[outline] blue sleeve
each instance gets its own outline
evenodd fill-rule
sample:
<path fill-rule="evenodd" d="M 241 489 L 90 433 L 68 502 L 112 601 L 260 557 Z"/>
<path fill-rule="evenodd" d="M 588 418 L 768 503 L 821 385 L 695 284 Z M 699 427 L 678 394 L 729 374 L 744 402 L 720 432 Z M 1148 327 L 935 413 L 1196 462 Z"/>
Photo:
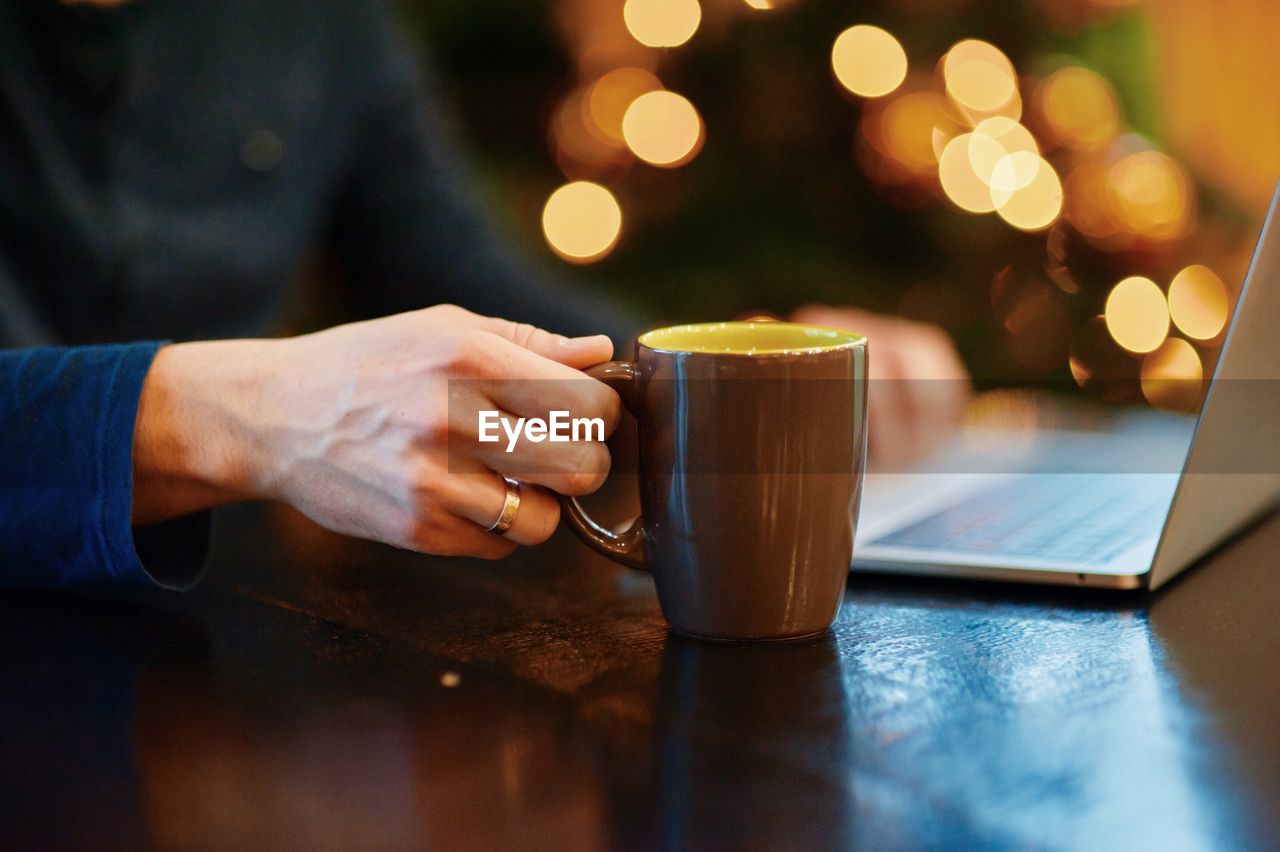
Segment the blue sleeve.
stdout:
<path fill-rule="evenodd" d="M 135 530 L 132 526 L 132 453 L 135 422 L 143 382 L 160 343 L 148 342 L 119 345 L 0 351 L 0 588 L 49 589 L 102 588 L 158 584 L 170 588 L 187 588 L 199 578 L 208 546 L 209 512 Z"/>

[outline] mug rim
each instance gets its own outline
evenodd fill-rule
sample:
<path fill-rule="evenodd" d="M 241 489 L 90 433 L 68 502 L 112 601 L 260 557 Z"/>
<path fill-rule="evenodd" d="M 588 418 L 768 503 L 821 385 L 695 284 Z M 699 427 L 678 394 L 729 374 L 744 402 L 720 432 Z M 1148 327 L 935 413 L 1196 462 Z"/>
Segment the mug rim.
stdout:
<path fill-rule="evenodd" d="M 764 356 L 817 355 L 865 347 L 868 341 L 867 337 L 859 332 L 814 324 L 773 321 L 746 320 L 679 324 L 652 329 L 637 336 L 637 345 L 653 352 L 689 356 L 734 357 L 754 358 Z M 793 347 L 759 348 L 747 350 L 711 350 L 652 345 L 646 342 L 646 338 L 668 332 L 688 331 L 693 332 L 710 329 L 773 327 L 779 326 L 806 329 L 839 335 L 845 338 L 838 343 Z"/>

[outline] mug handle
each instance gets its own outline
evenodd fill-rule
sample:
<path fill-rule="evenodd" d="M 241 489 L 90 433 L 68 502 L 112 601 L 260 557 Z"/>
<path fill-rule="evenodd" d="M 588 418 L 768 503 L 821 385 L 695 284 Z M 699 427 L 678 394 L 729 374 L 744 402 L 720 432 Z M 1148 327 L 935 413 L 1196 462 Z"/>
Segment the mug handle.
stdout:
<path fill-rule="evenodd" d="M 645 549 L 644 522 L 642 518 L 636 517 L 623 532 L 616 532 L 600 525 L 587 515 L 576 497 L 560 495 L 559 499 L 564 517 L 575 534 L 592 549 L 626 566 L 640 570 L 649 570 Z M 624 406 L 634 417 L 637 413 L 636 383 L 639 373 L 636 363 L 625 361 L 610 361 L 589 368 L 584 371 L 587 376 L 602 382 L 618 393 Z"/>

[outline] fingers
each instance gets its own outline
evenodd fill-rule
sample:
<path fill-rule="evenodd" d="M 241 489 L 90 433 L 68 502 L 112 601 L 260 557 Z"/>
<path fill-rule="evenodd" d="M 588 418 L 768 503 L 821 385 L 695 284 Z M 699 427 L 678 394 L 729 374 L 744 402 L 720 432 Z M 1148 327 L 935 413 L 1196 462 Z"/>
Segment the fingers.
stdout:
<path fill-rule="evenodd" d="M 487 532 L 500 516 L 506 501 L 507 490 L 505 480 L 499 475 L 491 471 L 471 474 L 449 474 L 457 488 L 451 507 L 454 512 L 491 536 L 522 545 L 535 545 L 544 542 L 555 532 L 560 520 L 560 509 L 558 501 L 548 493 L 533 485 L 522 483 L 519 490 L 520 502 L 511 526 L 503 535 Z"/>
<path fill-rule="evenodd" d="M 595 435 L 603 425 L 604 439 L 613 434 L 622 415 L 622 404 L 616 393 L 606 385 L 561 365 L 553 365 L 533 353 L 513 348 L 493 363 L 494 377 L 480 384 L 480 390 L 494 407 L 519 417 L 549 419 L 553 412 L 563 412 L 560 417 L 591 423 L 591 434 Z M 528 441 L 521 441 L 531 454 L 530 459 L 539 458 L 541 445 L 554 453 L 573 445 L 560 443 L 533 444 Z M 543 370 L 548 379 L 523 379 L 534 370 Z M 556 471 L 568 472 L 566 467 L 544 468 Z M 590 463 L 592 455 L 588 452 L 582 461 Z M 547 365 L 557 367 L 556 371 L 544 370 Z"/>
<path fill-rule="evenodd" d="M 940 333 L 933 337 L 931 328 L 903 328 L 897 337 L 882 337 L 880 346 L 872 353 L 871 413 L 877 423 L 871 436 L 876 461 L 882 466 L 904 464 L 919 460 L 948 438 L 962 418 L 968 403 L 969 385 L 956 360 L 952 363 L 950 345 Z"/>
<path fill-rule="evenodd" d="M 423 465 L 420 479 L 406 508 L 402 538 L 393 542 L 417 551 L 447 556 L 458 555 L 499 558 L 507 555 L 519 545 L 536 545 L 548 539 L 556 530 L 560 517 L 559 502 L 551 495 L 534 485 L 522 483 L 519 489 L 519 503 L 511 526 L 502 534 L 489 531 L 502 513 L 507 499 L 507 484 L 501 475 L 475 465 L 473 473 L 448 471 L 437 462 Z"/>
<path fill-rule="evenodd" d="M 562 494 L 578 496 L 593 492 L 601 486 L 611 467 L 611 454 L 603 442 L 617 424 L 616 410 L 594 418 L 564 413 L 553 406 L 554 418 L 545 410 L 536 417 L 546 429 L 537 429 L 535 441 L 530 418 L 523 419 L 490 400 L 470 394 L 454 394 L 449 403 L 448 447 L 450 472 L 496 470 L 524 481 L 544 486 Z M 617 406 L 616 396 L 606 388 L 613 400 L 605 400 Z M 482 427 L 479 415 L 483 409 L 485 419 Z M 580 412 L 584 406 L 574 406 Z"/>
<path fill-rule="evenodd" d="M 519 543 L 491 532 L 469 520 L 446 512 L 441 512 L 414 525 L 414 531 L 407 544 L 410 549 L 439 556 L 467 556 L 488 559 L 499 559 L 508 555 L 518 547 Z"/>
<path fill-rule="evenodd" d="M 483 392 L 496 407 L 518 416 L 546 418 L 551 411 L 567 411 L 574 418 L 600 418 L 604 424 L 606 437 L 613 432 L 620 415 L 620 401 L 616 393 L 605 385 L 563 364 L 552 361 L 504 340 L 493 337 L 485 374 L 490 377 L 479 382 Z"/>
<path fill-rule="evenodd" d="M 526 324 L 495 317 L 482 316 L 453 305 L 440 305 L 422 311 L 437 319 L 444 318 L 452 325 L 466 325 L 482 333 L 466 340 L 454 358 L 462 373 L 453 378 L 473 378 L 485 388 L 486 396 L 499 407 L 522 417 L 545 416 L 552 410 L 565 410 L 577 417 L 602 417 L 606 425 L 606 436 L 612 432 L 619 416 L 620 404 L 616 394 L 600 382 L 585 377 L 579 370 L 609 360 L 613 353 L 612 341 L 604 335 L 570 338 Z"/>
<path fill-rule="evenodd" d="M 531 380 L 507 378 L 493 378 L 482 383 L 482 390 L 495 407 L 519 416 L 547 418 L 551 411 L 563 411 L 575 418 L 601 419 L 606 437 L 612 433 L 621 415 L 621 401 L 614 391 L 600 382 L 576 372 L 572 377 L 543 380 Z"/>
<path fill-rule="evenodd" d="M 966 409 L 970 391 L 968 378 L 947 338 L 937 328 L 921 327 L 902 350 L 903 375 L 916 380 L 911 382 L 916 409 L 924 416 L 927 425 L 948 428 L 958 421 Z"/>
<path fill-rule="evenodd" d="M 609 471 L 610 457 L 602 441 L 612 433 L 621 415 L 618 395 L 601 382 L 586 377 L 570 363 L 594 364 L 609 358 L 613 347 L 606 337 L 569 339 L 536 328 L 447 308 L 460 314 L 459 320 L 477 327 L 479 332 L 464 340 L 454 356 L 453 374 L 468 377 L 462 380 L 451 379 L 444 433 L 430 432 L 430 440 L 448 443 L 451 472 L 474 462 L 478 470 L 497 470 L 563 494 L 582 495 L 598 488 Z"/>
<path fill-rule="evenodd" d="M 472 457 L 488 468 L 502 472 L 524 481 L 544 486 L 562 494 L 579 496 L 593 492 L 602 485 L 610 469 L 611 457 L 608 449 L 602 441 L 582 440 L 552 443 L 548 441 L 535 442 L 527 439 L 518 440 L 508 453 L 509 443 L 505 434 L 499 443 L 477 443 L 477 448 Z"/>
<path fill-rule="evenodd" d="M 871 332 L 869 326 L 883 322 L 887 318 L 869 312 L 847 307 L 836 307 L 811 303 L 798 307 L 790 316 L 791 321 L 805 324 L 841 328 L 870 336 Z"/>
<path fill-rule="evenodd" d="M 883 347 L 871 354 L 870 362 L 872 367 L 868 392 L 868 431 L 869 453 L 878 466 L 891 467 L 908 462 L 919 450 L 917 412 L 907 382 L 902 380 L 901 367 L 898 354 L 889 347 Z"/>
<path fill-rule="evenodd" d="M 613 352 L 613 342 L 604 334 L 580 337 L 568 337 L 547 331 L 527 323 L 519 323 L 496 317 L 482 317 L 475 315 L 478 327 L 542 357 L 576 369 L 580 369 L 609 360 Z"/>

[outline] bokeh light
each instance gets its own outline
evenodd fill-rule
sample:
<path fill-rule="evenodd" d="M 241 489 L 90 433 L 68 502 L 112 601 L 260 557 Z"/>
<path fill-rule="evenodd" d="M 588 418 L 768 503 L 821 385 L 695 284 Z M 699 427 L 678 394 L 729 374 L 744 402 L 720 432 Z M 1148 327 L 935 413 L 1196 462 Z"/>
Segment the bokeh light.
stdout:
<path fill-rule="evenodd" d="M 869 108 L 864 114 L 863 131 L 879 152 L 915 177 L 928 176 L 937 165 L 941 148 L 934 149 L 934 131 L 950 134 L 956 129 L 947 114 L 945 100 L 938 94 L 928 91 L 913 91 L 886 100 L 882 109 Z"/>
<path fill-rule="evenodd" d="M 893 35 L 878 27 L 867 25 L 856 25 L 845 30 L 837 37 L 831 52 L 832 67 L 837 80 L 851 92 L 862 97 L 881 97 L 895 90 L 905 80 L 907 69 L 907 58 L 903 47 Z"/>
<path fill-rule="evenodd" d="M 1170 284 L 1168 295 L 1169 311 L 1174 324 L 1187 336 L 1201 340 L 1208 340 L 1217 336 L 1225 326 L 1229 312 L 1229 297 L 1221 279 L 1205 265 L 1193 264 L 1179 271 Z"/>
<path fill-rule="evenodd" d="M 1083 163 L 1071 171 L 1066 178 L 1064 189 L 1065 213 L 1068 220 L 1077 231 L 1094 241 L 1109 240 L 1119 233 L 1120 227 L 1110 205 L 1107 168 L 1095 163 Z"/>
<path fill-rule="evenodd" d="M 1144 397 L 1153 405 L 1161 408 L 1183 411 L 1193 411 L 1197 408 L 1203 383 L 1203 368 L 1199 355 L 1191 344 L 1179 338 L 1170 338 L 1143 359 L 1141 367 L 1141 387 Z"/>
<path fill-rule="evenodd" d="M 943 152 L 947 144 L 957 135 L 957 131 L 950 131 L 946 128 L 940 125 L 934 127 L 931 133 L 931 146 L 934 152 L 935 161 L 940 161 Z"/>
<path fill-rule="evenodd" d="M 995 116 L 979 122 L 970 137 L 969 155 L 973 171 L 984 184 L 992 185 L 994 172 L 999 164 L 1009 155 L 1020 152 L 1030 153 L 1038 162 L 1038 147 L 1030 132 L 1018 122 L 1003 116 Z M 1034 176 L 1034 170 L 1021 185 L 1025 186 Z M 1011 185 L 1008 190 L 1020 188 Z"/>
<path fill-rule="evenodd" d="M 1093 148 L 1106 143 L 1116 135 L 1120 126 L 1120 111 L 1116 95 L 1110 84 L 1100 75 L 1086 68 L 1072 66 L 1060 69 L 1049 76 L 1039 88 L 1037 98 L 1040 119 L 1049 138 L 1056 144 L 1079 149 Z"/>
<path fill-rule="evenodd" d="M 628 146 L 637 157 L 651 164 L 666 167 L 674 167 L 686 163 L 696 155 L 702 140 L 702 121 L 693 105 L 684 97 L 673 92 L 660 90 L 646 93 L 635 99 L 625 112 L 622 123 L 622 132 Z"/>
<path fill-rule="evenodd" d="M 624 21 L 628 30 L 637 41 L 649 47 L 674 47 L 685 43 L 694 35 L 701 21 L 701 8 L 697 0 L 626 0 L 623 10 Z"/>
<path fill-rule="evenodd" d="M 623 117 L 627 109 L 637 97 L 648 92 L 663 89 L 662 83 L 655 75 L 641 68 L 624 67 L 613 70 L 604 75 L 591 86 L 582 102 L 584 122 L 603 142 L 621 147 L 625 142 L 622 130 Z"/>
<path fill-rule="evenodd" d="M 1191 214 L 1191 194 L 1190 181 L 1183 168 L 1169 156 L 1157 151 L 1148 150 L 1134 153 L 1120 159 L 1111 166 L 1108 176 L 1109 196 L 1114 213 L 1122 224 L 1133 234 L 1157 240 L 1176 239 L 1187 230 Z"/>
<path fill-rule="evenodd" d="M 575 181 L 562 186 L 553 192 L 545 204 L 542 217 L 543 231 L 549 245 L 561 257 L 575 263 L 591 262 L 605 256 L 614 246 L 621 230 L 622 218 L 621 208 L 610 191 L 597 183 L 586 181 Z"/>
<path fill-rule="evenodd" d="M 973 133 L 963 133 L 953 138 L 945 147 L 939 160 L 939 179 L 946 196 L 957 206 L 971 213 L 987 213 L 996 209 L 990 188 L 974 170 L 969 151 Z"/>
<path fill-rule="evenodd" d="M 1048 166 L 1047 162 L 1033 152 L 1019 151 L 1004 156 L 997 162 L 987 182 L 993 193 L 993 198 L 997 207 L 1006 201 L 1016 191 L 1030 185 L 1037 177 L 1043 165 Z"/>
<path fill-rule="evenodd" d="M 1131 352 L 1146 353 L 1156 350 L 1166 338 L 1169 328 L 1169 313 L 1164 295 L 1160 289 L 1151 279 L 1140 276 L 1134 276 L 1123 279 L 1114 286 L 1106 301 L 1105 318 L 1108 331 L 1118 344 Z"/>
<path fill-rule="evenodd" d="M 942 63 L 946 92 L 960 106 L 977 113 L 991 113 L 1000 111 L 1018 98 L 1017 77 L 1011 62 L 998 48 L 985 41 L 970 39 L 957 42 L 946 54 Z"/>
<path fill-rule="evenodd" d="M 1036 231 L 1049 227 L 1058 217 L 1062 209 L 1063 191 L 1061 182 L 1052 166 L 1036 154 L 1025 151 L 1018 151 L 1003 158 L 993 172 L 991 184 L 992 199 L 997 213 L 1004 221 L 1021 230 Z"/>
<path fill-rule="evenodd" d="M 586 90 L 579 88 L 570 92 L 558 106 L 552 116 L 549 129 L 550 141 L 557 163 L 568 178 L 596 178 L 623 170 L 633 161 L 632 155 L 625 147 L 605 137 L 586 120 Z"/>

